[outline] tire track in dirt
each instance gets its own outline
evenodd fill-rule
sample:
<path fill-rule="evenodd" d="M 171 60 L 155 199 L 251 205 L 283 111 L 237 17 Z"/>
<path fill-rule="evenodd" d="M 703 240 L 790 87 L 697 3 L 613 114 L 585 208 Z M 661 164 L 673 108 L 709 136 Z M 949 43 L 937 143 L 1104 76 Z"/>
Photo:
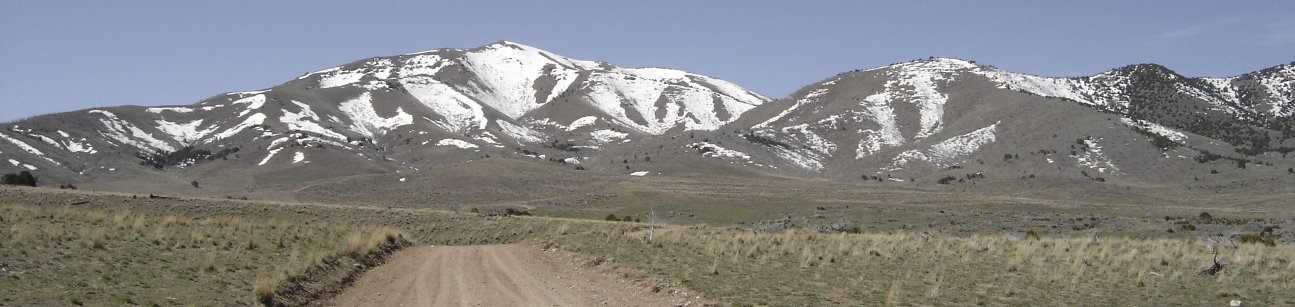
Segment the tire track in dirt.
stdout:
<path fill-rule="evenodd" d="M 551 250 L 543 250 L 538 247 L 525 244 L 457 246 L 422 246 L 406 248 L 392 256 L 387 263 L 366 273 L 344 292 L 326 304 L 338 306 L 588 306 L 593 305 L 660 306 L 689 305 L 698 299 L 677 293 L 653 292 L 649 286 L 622 278 L 623 274 L 607 268 L 594 268 L 583 264 L 578 255 Z"/>

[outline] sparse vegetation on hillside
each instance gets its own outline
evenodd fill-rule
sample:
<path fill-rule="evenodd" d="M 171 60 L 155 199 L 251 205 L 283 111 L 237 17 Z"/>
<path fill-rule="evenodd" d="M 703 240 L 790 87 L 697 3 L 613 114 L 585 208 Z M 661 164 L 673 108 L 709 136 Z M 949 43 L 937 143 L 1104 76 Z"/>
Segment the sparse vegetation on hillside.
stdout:
<path fill-rule="evenodd" d="M 153 167 L 157 169 L 162 169 L 168 167 L 182 167 L 196 164 L 201 162 L 219 159 L 226 159 L 228 155 L 233 154 L 238 152 L 240 148 L 236 147 L 224 148 L 214 154 L 209 150 L 187 146 L 173 152 L 155 152 L 151 153 L 145 152 L 138 153 L 137 156 L 141 160 L 140 165 Z"/>
<path fill-rule="evenodd" d="M 791 148 L 791 146 L 772 137 L 754 132 L 749 132 L 741 135 L 742 137 L 750 142 L 766 146 L 772 147 Z"/>

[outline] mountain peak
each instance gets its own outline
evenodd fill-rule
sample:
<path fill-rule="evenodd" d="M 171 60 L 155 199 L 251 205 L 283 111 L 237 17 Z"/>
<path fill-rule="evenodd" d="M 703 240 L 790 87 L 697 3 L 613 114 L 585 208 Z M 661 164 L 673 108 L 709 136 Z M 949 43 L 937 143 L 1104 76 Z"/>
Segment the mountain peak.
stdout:
<path fill-rule="evenodd" d="M 889 69 L 914 70 L 937 72 L 947 72 L 968 69 L 973 69 L 979 67 L 975 62 L 960 59 L 943 57 L 932 57 L 925 59 L 920 59 L 891 65 L 883 67 Z"/>
<path fill-rule="evenodd" d="M 1174 79 L 1180 76 L 1176 72 L 1162 65 L 1153 63 L 1141 63 L 1137 64 L 1129 65 L 1111 70 L 1109 73 L 1123 75 L 1146 76 L 1154 76 L 1162 78 Z"/>
<path fill-rule="evenodd" d="M 500 40 L 495 42 L 478 47 L 479 48 L 497 48 L 506 47 L 524 50 L 541 50 L 541 49 L 531 46 L 524 44 L 506 40 Z"/>

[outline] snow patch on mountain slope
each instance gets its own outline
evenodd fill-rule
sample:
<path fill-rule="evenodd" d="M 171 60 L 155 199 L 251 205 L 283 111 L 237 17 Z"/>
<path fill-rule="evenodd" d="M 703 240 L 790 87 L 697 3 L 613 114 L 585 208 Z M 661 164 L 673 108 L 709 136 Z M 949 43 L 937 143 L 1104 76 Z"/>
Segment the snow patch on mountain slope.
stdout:
<path fill-rule="evenodd" d="M 140 149 L 146 149 L 169 152 L 175 151 L 175 148 L 170 144 L 157 138 L 128 122 L 122 120 L 113 113 L 105 110 L 90 110 L 89 113 L 103 115 L 100 121 L 108 131 L 99 131 L 105 136 L 127 145 L 133 146 Z"/>
<path fill-rule="evenodd" d="M 575 120 L 569 125 L 567 126 L 566 131 L 573 131 L 583 127 L 594 125 L 598 119 L 597 117 L 593 116 L 586 116 Z"/>
<path fill-rule="evenodd" d="M 657 136 L 682 123 L 686 130 L 713 130 L 735 119 L 740 115 L 765 101 L 740 101 L 730 96 L 719 94 L 693 80 L 704 80 L 711 83 L 707 78 L 680 71 L 660 68 L 632 68 L 595 72 L 584 85 L 587 92 L 585 98 L 607 114 L 612 116 L 611 121 Z M 715 111 L 718 106 L 733 117 L 726 119 L 719 119 Z M 642 122 L 636 121 L 629 115 L 631 111 L 640 116 Z M 664 106 L 657 106 L 664 99 Z"/>
<path fill-rule="evenodd" d="M 402 79 L 414 76 L 433 76 L 450 63 L 445 61 L 439 55 L 429 53 L 427 54 L 420 54 L 414 55 L 402 61 L 402 65 L 396 71 L 397 76 Z"/>
<path fill-rule="evenodd" d="M 31 154 L 44 157 L 44 153 L 37 149 L 22 141 L 4 134 L 0 133 L 0 138 L 4 139 L 18 147 L 23 150 Z"/>
<path fill-rule="evenodd" d="M 147 108 L 146 111 L 151 113 L 160 114 L 165 111 L 173 112 L 178 113 L 190 113 L 195 109 L 184 107 L 154 107 L 152 108 Z"/>
<path fill-rule="evenodd" d="M 361 67 L 350 69 L 346 69 L 342 66 L 334 67 L 308 74 L 297 79 L 300 79 L 311 76 L 318 76 L 318 84 L 320 88 L 330 88 L 350 85 L 360 82 L 366 75 L 380 80 L 389 78 L 395 68 L 392 61 L 387 58 L 374 58 L 363 63 Z M 377 85 L 369 84 L 368 87 L 373 87 Z M 367 85 L 360 85 L 363 87 Z"/>
<path fill-rule="evenodd" d="M 896 156 L 888 170 L 894 170 L 899 169 L 914 162 L 921 161 L 936 167 L 949 167 L 962 162 L 968 157 L 978 151 L 982 146 L 996 141 L 996 127 L 997 123 L 968 133 L 950 138 L 935 144 L 925 150 L 911 150 L 905 151 Z"/>
<path fill-rule="evenodd" d="M 338 71 L 342 69 L 343 68 L 339 66 L 337 67 L 333 67 L 309 73 L 308 73 L 297 78 L 299 80 L 307 78 L 312 76 L 329 73 Z"/>
<path fill-rule="evenodd" d="M 488 123 L 482 107 L 475 101 L 452 88 L 427 76 L 417 76 L 401 79 L 402 85 L 414 98 L 442 116 L 441 120 L 428 120 L 435 125 L 450 132 L 459 133 L 465 133 L 472 129 L 485 129 Z"/>
<path fill-rule="evenodd" d="M 326 128 L 318 124 L 321 119 L 312 109 L 308 104 L 293 100 L 292 103 L 300 108 L 300 112 L 293 112 L 286 109 L 282 110 L 283 115 L 279 117 L 279 121 L 285 124 L 289 130 L 298 131 L 310 132 L 338 140 L 343 140 L 347 137 L 341 134 Z"/>
<path fill-rule="evenodd" d="M 288 136 L 284 136 L 275 139 L 271 141 L 267 148 L 270 149 L 282 148 L 284 144 L 286 144 L 293 140 L 294 139 Z"/>
<path fill-rule="evenodd" d="M 1155 123 L 1144 120 L 1136 120 L 1125 117 L 1120 119 L 1124 124 L 1159 135 L 1180 144 L 1184 144 L 1189 138 L 1183 133 L 1175 130 Z"/>
<path fill-rule="evenodd" d="M 517 125 L 501 120 L 497 120 L 496 122 L 503 132 L 519 142 L 536 143 L 542 141 L 544 135 L 529 128 Z"/>
<path fill-rule="evenodd" d="M 246 91 L 226 93 L 229 95 L 253 95 L 265 93 L 270 91 L 270 89 L 267 89 L 263 90 Z"/>
<path fill-rule="evenodd" d="M 390 77 L 393 70 L 393 63 L 390 59 L 386 58 L 376 58 L 366 62 L 367 66 L 373 70 L 369 73 L 375 78 L 378 79 L 387 79 Z"/>
<path fill-rule="evenodd" d="M 261 125 L 267 117 L 265 114 L 259 113 L 253 113 L 238 124 L 224 131 L 217 133 L 203 142 L 208 143 L 231 137 L 254 126 Z"/>
<path fill-rule="evenodd" d="M 408 125 L 413 123 L 413 117 L 409 114 L 404 112 L 402 108 L 397 107 L 395 116 L 389 117 L 382 117 L 378 115 L 372 104 L 372 94 L 366 91 L 356 98 L 343 102 L 339 106 L 339 110 L 345 113 L 351 120 L 350 130 L 367 136 L 371 138 L 378 134 L 380 134 L 400 126 Z"/>
<path fill-rule="evenodd" d="M 279 152 L 284 148 L 277 148 L 269 151 L 269 152 L 265 158 L 257 164 L 258 166 L 262 166 L 266 164 Z"/>
<path fill-rule="evenodd" d="M 799 151 L 777 146 L 769 147 L 773 154 L 777 156 L 783 160 L 788 162 L 794 166 L 802 169 L 821 172 L 824 168 L 821 157 L 810 151 Z"/>
<path fill-rule="evenodd" d="M 457 139 L 443 139 L 438 141 L 435 145 L 438 146 L 452 146 L 457 147 L 463 149 L 474 149 L 479 147 L 477 145 L 469 142 Z"/>
<path fill-rule="evenodd" d="M 593 70 L 601 68 L 602 64 L 596 61 L 578 60 L 568 58 L 537 48 L 509 41 L 504 41 L 500 44 L 505 44 L 517 49 L 536 53 L 546 58 L 563 66 L 585 70 Z"/>
<path fill-rule="evenodd" d="M 32 171 L 38 170 L 38 168 L 29 164 L 26 164 L 14 159 L 9 159 L 8 162 L 9 162 L 16 167 L 22 167 Z"/>
<path fill-rule="evenodd" d="M 819 102 L 817 98 L 829 92 L 828 86 L 835 84 L 837 80 L 833 80 L 820 84 L 825 88 L 814 89 L 801 98 L 797 100 L 792 106 L 784 110 L 777 115 L 761 123 L 752 127 L 757 129 L 769 127 L 772 123 L 780 120 L 787 116 L 794 111 L 808 104 Z"/>
<path fill-rule="evenodd" d="M 656 119 L 656 103 L 667 86 L 663 83 L 633 76 L 618 72 L 598 73 L 590 78 L 585 85 L 587 90 L 586 99 L 591 102 L 597 107 L 612 116 L 612 121 L 653 135 L 663 133 L 667 128 L 660 123 L 667 120 L 672 124 L 679 119 L 678 105 L 668 103 L 666 113 L 667 118 Z M 630 109 L 640 115 L 644 122 L 640 123 L 630 118 L 629 113 Z"/>
<path fill-rule="evenodd" d="M 596 144 L 601 145 L 611 144 L 616 141 L 621 139 L 623 142 L 628 135 L 628 133 L 620 132 L 612 130 L 606 129 L 590 132 L 591 141 Z"/>
<path fill-rule="evenodd" d="M 829 140 L 823 138 L 809 128 L 809 124 L 800 124 L 802 125 L 791 126 L 782 128 L 781 131 L 788 139 L 804 146 L 803 148 L 809 149 L 815 151 L 818 155 L 825 156 L 830 156 L 837 150 L 837 145 Z"/>
<path fill-rule="evenodd" d="M 1120 170 L 1109 157 L 1105 156 L 1102 152 L 1102 148 L 1099 142 L 1100 139 L 1085 139 L 1084 142 L 1088 149 L 1075 156 L 1077 163 L 1082 166 L 1097 170 L 1100 173 L 1107 173 L 1107 171 L 1120 172 Z"/>
<path fill-rule="evenodd" d="M 877 153 L 886 148 L 902 145 L 906 141 L 899 129 L 894 108 L 890 104 L 892 94 L 884 92 L 871 95 L 863 99 L 860 105 L 864 107 L 863 114 L 879 125 L 879 129 L 863 129 L 859 131 L 862 137 L 856 151 L 856 159 L 860 159 Z"/>
<path fill-rule="evenodd" d="M 1017 90 L 1042 96 L 1062 98 L 1093 106 L 1104 110 L 1120 112 L 1126 111 L 1130 108 L 1129 93 L 1131 81 L 1127 73 L 1116 70 L 1104 72 L 1090 77 L 1072 78 L 1057 78 L 1043 77 L 1010 72 L 992 68 L 976 70 L 976 72 L 998 82 L 1001 88 Z M 1291 107 L 1290 102 L 1295 95 L 1295 66 L 1286 66 L 1274 73 L 1283 75 L 1256 78 L 1266 95 L 1259 95 L 1263 101 L 1252 101 L 1253 105 L 1242 102 L 1235 81 L 1243 77 L 1221 78 L 1196 78 L 1207 90 L 1180 83 L 1175 84 L 1178 91 L 1210 103 L 1218 110 L 1235 115 L 1247 113 L 1276 117 L 1284 117 L 1295 115 L 1295 108 Z M 1171 80 L 1178 77 L 1170 75 Z"/>
<path fill-rule="evenodd" d="M 883 73 L 891 80 L 884 85 L 884 90 L 877 95 L 869 96 L 869 102 L 876 105 L 883 101 L 887 104 L 893 105 L 899 102 L 916 105 L 918 109 L 918 132 L 912 138 L 919 140 L 932 136 L 944 129 L 944 105 L 949 101 L 949 96 L 939 91 L 939 83 L 954 79 L 965 70 L 975 70 L 977 66 L 973 63 L 952 58 L 932 58 L 932 60 L 907 62 L 885 67 Z"/>
<path fill-rule="evenodd" d="M 200 129 L 203 119 L 199 119 L 186 123 L 179 123 L 162 120 L 156 120 L 156 127 L 163 133 L 169 135 L 173 139 L 178 142 L 185 144 L 191 143 L 202 138 L 215 131 L 217 127 L 213 126 L 206 129 Z"/>
<path fill-rule="evenodd" d="M 696 142 L 684 147 L 695 150 L 702 154 L 702 156 L 707 157 L 726 159 L 731 159 L 750 160 L 750 156 L 747 154 L 739 151 L 728 149 L 718 145 L 707 142 Z"/>
<path fill-rule="evenodd" d="M 1279 117 L 1288 117 L 1295 114 L 1295 106 L 1291 105 L 1293 100 L 1295 100 L 1295 65 L 1286 65 L 1279 68 L 1278 72 L 1272 73 L 1280 75 L 1271 77 L 1261 78 L 1259 82 L 1273 99 L 1267 100 L 1269 112 L 1272 116 Z"/>
<path fill-rule="evenodd" d="M 266 96 L 262 94 L 258 94 L 253 96 L 242 98 L 232 102 L 231 104 L 246 104 L 247 106 L 244 111 L 239 114 L 238 117 L 244 116 L 254 110 L 260 109 L 264 104 L 266 100 Z"/>
<path fill-rule="evenodd" d="M 71 153 L 82 153 L 93 154 L 98 152 L 83 138 L 79 141 L 74 140 L 65 132 L 60 130 L 56 132 L 64 138 L 61 141 L 42 135 L 31 133 L 27 133 L 27 135 L 41 140 L 46 143 L 58 148 L 65 150 Z"/>
<path fill-rule="evenodd" d="M 46 156 L 43 152 L 28 144 L 27 143 L 7 135 L 0 133 L 0 138 L 4 139 L 30 154 L 42 159 L 52 164 L 61 166 L 62 164 Z M 28 167 L 29 169 L 34 170 L 34 168 Z"/>
<path fill-rule="evenodd" d="M 464 67 L 475 74 L 475 80 L 480 83 L 479 87 L 462 89 L 470 91 L 483 102 L 510 117 L 515 119 L 540 106 L 547 101 L 537 101 L 536 91 L 533 87 L 535 81 L 541 77 L 547 64 L 555 64 L 553 74 L 562 78 L 576 78 L 566 65 L 561 66 L 536 50 L 509 43 L 497 43 L 463 54 L 462 61 Z M 554 88 L 553 92 L 561 93 L 565 88 Z M 550 92 L 545 97 L 552 97 L 557 94 Z"/>
<path fill-rule="evenodd" d="M 1186 86 L 1182 84 L 1177 84 L 1179 90 L 1188 92 L 1188 94 L 1202 99 L 1214 106 L 1213 110 L 1223 111 L 1234 115 L 1238 113 L 1237 107 L 1256 113 L 1271 113 L 1274 115 L 1280 114 L 1281 105 L 1272 105 L 1268 107 L 1277 107 L 1278 109 L 1257 110 L 1252 106 L 1241 105 L 1239 95 L 1236 87 L 1231 84 L 1236 78 L 1199 78 L 1212 94 L 1206 93 L 1199 89 Z"/>
<path fill-rule="evenodd" d="M 399 56 L 398 65 L 386 59 L 371 60 L 362 68 L 335 67 L 315 72 L 301 78 L 315 76 L 323 87 L 334 87 L 364 81 L 367 72 L 378 78 L 397 76 L 413 96 L 433 109 L 444 113 L 446 120 L 434 119 L 435 123 L 450 131 L 463 132 L 468 127 L 482 128 L 487 122 L 481 114 L 487 105 L 515 120 L 548 102 L 558 99 L 572 88 L 585 73 L 593 74 L 581 87 L 594 93 L 585 96 L 605 113 L 614 115 L 608 120 L 653 134 L 660 134 L 669 129 L 680 126 L 690 130 L 712 130 L 737 118 L 740 114 L 770 99 L 727 82 L 671 69 L 651 68 L 623 69 L 597 62 L 574 60 L 532 47 L 505 41 L 469 50 L 435 50 Z M 460 68 L 468 72 L 472 78 L 453 83 L 441 83 L 435 75 L 448 67 Z M 554 85 L 550 88 L 536 88 L 537 81 L 547 78 Z M 365 88 L 381 88 L 387 84 L 374 84 Z M 717 113 L 731 115 L 726 118 L 718 118 Z"/>
<path fill-rule="evenodd" d="M 751 102 L 756 101 L 768 101 L 772 99 L 758 93 L 753 92 L 735 84 L 724 80 L 711 78 L 707 78 L 703 80 L 707 86 L 720 94 L 730 97 L 737 101 Z"/>
<path fill-rule="evenodd" d="M 497 148 L 505 147 L 497 141 L 497 137 L 495 135 L 488 132 L 483 132 L 478 135 L 473 137 L 473 139 L 483 142 Z"/>
<path fill-rule="evenodd" d="M 994 68 L 978 69 L 976 73 L 985 76 L 998 83 L 1000 88 L 1015 90 L 1034 94 L 1039 96 L 1061 98 L 1112 111 L 1123 111 L 1128 109 L 1130 103 L 1127 98 L 1128 77 L 1111 71 L 1084 78 L 1062 78 L 1044 77 L 1011 72 Z"/>
<path fill-rule="evenodd" d="M 918 61 L 893 65 L 885 71 L 891 81 L 885 84 L 884 96 L 869 96 L 875 100 L 886 99 L 892 104 L 899 102 L 911 103 L 917 106 L 919 110 L 919 130 L 914 139 L 924 139 L 941 131 L 944 126 L 943 118 L 944 107 L 949 97 L 938 90 L 938 82 L 947 81 L 957 77 L 961 70 L 973 69 L 978 67 L 970 62 L 954 59 L 940 58 L 926 61 Z"/>
<path fill-rule="evenodd" d="M 319 74 L 319 88 L 329 88 L 342 86 L 352 84 L 360 81 L 364 76 L 366 74 L 360 71 L 343 70 L 339 66 L 338 69 L 322 73 Z"/>

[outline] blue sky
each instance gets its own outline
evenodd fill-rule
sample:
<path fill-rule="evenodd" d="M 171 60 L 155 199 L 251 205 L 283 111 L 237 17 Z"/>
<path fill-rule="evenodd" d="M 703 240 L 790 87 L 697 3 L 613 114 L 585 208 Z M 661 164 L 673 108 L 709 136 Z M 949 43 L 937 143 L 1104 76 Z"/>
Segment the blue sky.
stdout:
<path fill-rule="evenodd" d="M 728 80 L 775 98 L 784 97 L 800 87 L 849 70 L 874 67 L 931 56 L 957 57 L 1014 71 L 1047 76 L 1082 76 L 1129 64 L 1155 62 L 1189 76 L 1231 76 L 1295 61 L 1295 1 L 713 1 L 33 1 L 0 0 L 0 122 L 34 115 L 113 105 L 187 105 L 220 93 L 267 88 L 309 72 L 373 56 L 394 55 L 444 47 L 467 48 L 502 40 L 519 42 L 578 59 L 607 61 L 625 67 L 655 66 L 676 68 Z"/>

